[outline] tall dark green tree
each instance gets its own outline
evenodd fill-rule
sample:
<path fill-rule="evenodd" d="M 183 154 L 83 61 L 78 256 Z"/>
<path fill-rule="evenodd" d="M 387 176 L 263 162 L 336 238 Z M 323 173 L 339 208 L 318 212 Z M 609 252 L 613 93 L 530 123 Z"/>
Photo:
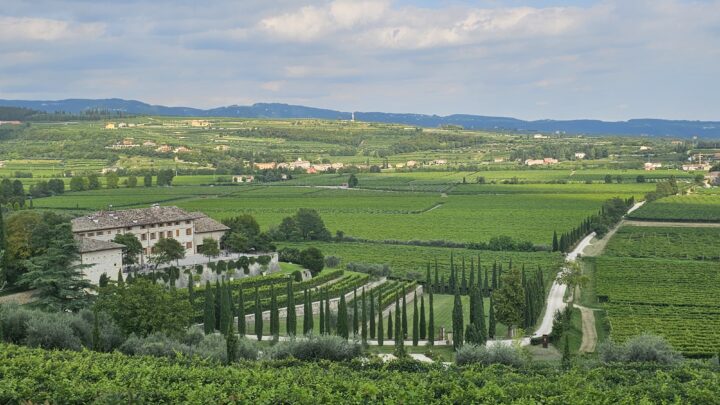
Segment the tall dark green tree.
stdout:
<path fill-rule="evenodd" d="M 508 327 L 508 337 L 511 337 L 513 328 L 522 325 L 525 308 L 526 299 L 520 271 L 516 268 L 508 271 L 502 278 L 502 282 L 500 287 L 497 291 L 493 293 L 494 303 L 497 321 L 502 323 Z"/>
<path fill-rule="evenodd" d="M 353 297 L 353 324 L 352 322 L 353 335 L 357 336 L 359 332 L 359 314 L 358 305 L 357 294 L 357 290 L 354 290 Z"/>
<path fill-rule="evenodd" d="M 327 289 L 326 289 L 324 293 L 325 297 L 325 324 L 326 334 L 331 334 L 331 320 L 330 299 L 330 295 Z"/>
<path fill-rule="evenodd" d="M 339 302 L 338 306 L 337 325 L 337 334 L 345 339 L 349 338 L 348 322 L 347 315 L 347 306 L 345 298 L 345 294 L 341 293 Z"/>
<path fill-rule="evenodd" d="M 287 285 L 286 323 L 286 331 L 289 336 L 295 336 L 297 332 L 297 317 L 294 298 L 293 284 L 292 279 L 289 279 Z"/>
<path fill-rule="evenodd" d="M 237 359 L 237 347 L 238 339 L 233 326 L 233 322 L 229 322 L 228 329 L 226 332 L 226 351 L 227 363 L 230 364 L 234 363 Z"/>
<path fill-rule="evenodd" d="M 425 294 L 423 293 L 420 298 L 420 303 L 419 326 L 419 336 L 420 340 L 425 340 L 427 336 L 427 325 L 425 311 L 425 302 L 424 298 Z"/>
<path fill-rule="evenodd" d="M 456 350 L 460 348 L 463 344 L 463 335 L 465 330 L 464 325 L 462 303 L 460 294 L 456 291 L 454 295 L 454 301 L 452 314 L 453 334 L 453 348 Z"/>
<path fill-rule="evenodd" d="M 488 329 L 488 339 L 495 339 L 496 329 L 496 318 L 494 306 L 494 302 L 493 295 L 491 295 L 490 298 L 489 312 Z"/>
<path fill-rule="evenodd" d="M 308 319 L 312 313 L 312 309 L 309 300 L 308 292 L 306 288 L 304 291 L 303 314 L 303 334 L 308 335 L 312 330 L 310 327 L 310 323 Z"/>
<path fill-rule="evenodd" d="M 321 292 L 320 297 L 320 305 L 319 314 L 319 331 L 320 335 L 323 335 L 327 333 L 325 326 L 325 319 L 324 300 L 324 296 Z"/>
<path fill-rule="evenodd" d="M 362 344 L 365 345 L 367 344 L 367 336 L 368 338 L 367 329 L 367 319 L 366 294 L 364 286 L 363 288 L 361 298 L 361 304 L 362 310 L 360 331 Z"/>
<path fill-rule="evenodd" d="M 245 336 L 246 332 L 245 311 L 245 306 L 242 286 L 240 286 L 239 289 L 238 307 L 237 311 L 238 327 L 238 332 L 240 336 Z"/>
<path fill-rule="evenodd" d="M 221 333 L 225 333 L 224 332 L 221 327 L 222 308 L 221 308 L 223 300 L 221 291 L 221 287 L 218 279 L 216 279 L 214 295 L 215 301 L 215 325 L 216 329 L 220 330 Z"/>
<path fill-rule="evenodd" d="M 567 369 L 571 368 L 572 364 L 572 361 L 570 347 L 569 336 L 566 332 L 564 338 L 564 345 L 562 358 L 561 362 L 563 369 L 567 370 Z"/>
<path fill-rule="evenodd" d="M 271 286 L 271 293 L 270 316 L 270 331 L 274 341 L 279 341 L 279 310 L 277 302 L 277 299 L 273 283 Z"/>
<path fill-rule="evenodd" d="M 417 301 L 417 290 L 414 294 L 413 305 L 413 311 L 412 332 L 412 336 L 413 346 L 417 346 L 420 337 L 419 322 L 419 317 Z"/>
<path fill-rule="evenodd" d="M 220 307 L 219 328 L 220 332 L 224 334 L 227 333 L 229 320 L 230 320 L 230 308 L 227 307 L 228 298 L 227 295 L 227 290 L 222 286 L 220 290 Z"/>
<path fill-rule="evenodd" d="M 101 351 L 102 344 L 101 339 L 100 327 L 99 322 L 98 311 L 97 309 L 93 311 L 93 319 L 92 342 L 92 350 L 97 351 Z M 0 338 L 2 338 L 2 334 L 0 331 Z"/>
<path fill-rule="evenodd" d="M 208 280 L 206 282 L 204 298 L 204 330 L 205 334 L 212 334 L 215 330 L 215 302 L 212 289 Z"/>
<path fill-rule="evenodd" d="M 187 283 L 188 287 L 188 295 L 190 303 L 194 306 L 194 282 L 192 276 L 192 274 L 188 274 L 188 279 Z"/>
<path fill-rule="evenodd" d="M 395 331 L 395 356 L 401 357 L 405 355 L 404 344 L 405 337 L 400 322 L 396 322 Z M 395 316 L 396 320 L 401 317 L 400 300 L 396 291 L 396 295 Z M 405 308 L 403 305 L 403 309 Z"/>
<path fill-rule="evenodd" d="M 388 313 L 387 336 L 388 340 L 393 340 L 393 334 L 394 332 L 392 310 L 389 310 Z"/>
<path fill-rule="evenodd" d="M 313 303 L 312 290 L 309 290 L 308 293 L 308 320 L 307 318 L 309 332 L 312 333 L 314 329 Z M 326 322 L 326 326 L 327 328 L 327 324 Z"/>
<path fill-rule="evenodd" d="M 369 303 L 369 336 L 371 340 L 374 340 L 376 336 L 375 312 L 374 290 L 370 290 Z"/>
<path fill-rule="evenodd" d="M 405 340 L 408 336 L 408 325 L 407 312 L 406 295 L 404 289 L 402 292 L 402 312 L 401 316 L 402 324 L 402 336 Z"/>
<path fill-rule="evenodd" d="M 435 333 L 434 310 L 433 295 L 433 291 L 432 286 L 429 290 L 429 312 L 428 327 L 428 331 L 427 335 L 429 345 L 434 347 Z"/>
<path fill-rule="evenodd" d="M 377 338 L 378 346 L 383 346 L 384 342 L 384 333 L 383 320 L 382 299 L 382 294 L 377 294 L 379 295 L 378 302 L 378 313 L 377 334 Z"/>
<path fill-rule="evenodd" d="M 559 243 L 558 238 L 557 231 L 554 231 L 553 233 L 552 246 L 552 251 L 555 252 L 559 250 Z"/>
<path fill-rule="evenodd" d="M 259 296 L 258 288 L 256 286 L 255 293 L 255 331 L 258 341 L 261 341 L 263 336 L 263 317 L 261 304 Z"/>

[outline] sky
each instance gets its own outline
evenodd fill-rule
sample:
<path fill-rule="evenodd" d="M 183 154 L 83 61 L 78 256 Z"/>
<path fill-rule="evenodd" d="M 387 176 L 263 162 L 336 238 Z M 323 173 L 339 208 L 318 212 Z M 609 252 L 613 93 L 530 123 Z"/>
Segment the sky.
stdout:
<path fill-rule="evenodd" d="M 455 113 L 513 117 L 525 119 L 601 119 L 658 118 L 720 121 L 720 0 L 609 0 L 605 1 L 519 0 L 394 0 L 277 1 L 259 0 L 123 0 L 0 0 L 0 99 L 52 100 L 70 98 L 126 98 L 155 104 L 204 108 L 260 102 L 280 102 L 349 111 L 407 112 L 446 115 Z"/>

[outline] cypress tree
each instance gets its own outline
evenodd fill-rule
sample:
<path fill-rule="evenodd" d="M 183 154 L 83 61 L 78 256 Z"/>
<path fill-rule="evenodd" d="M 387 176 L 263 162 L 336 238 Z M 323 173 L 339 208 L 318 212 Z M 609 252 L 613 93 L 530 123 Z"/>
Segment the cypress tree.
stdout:
<path fill-rule="evenodd" d="M 125 284 L 125 283 L 123 279 L 122 269 L 118 270 L 117 281 L 117 285 L 120 289 L 124 288 Z"/>
<path fill-rule="evenodd" d="M 234 319 L 236 314 L 236 311 L 234 303 L 232 297 L 232 287 L 229 283 L 227 284 L 226 285 L 226 303 L 228 310 L 228 316 L 227 323 L 230 324 L 234 323 Z"/>
<path fill-rule="evenodd" d="M 357 335 L 359 331 L 359 321 L 358 302 L 357 297 L 356 290 L 355 288 L 353 295 L 353 326 L 352 324 L 353 330 L 353 335 L 357 336 Z"/>
<path fill-rule="evenodd" d="M 498 288 L 497 271 L 497 262 L 494 262 L 493 264 L 492 271 L 491 288 L 492 292 Z"/>
<path fill-rule="evenodd" d="M 347 308 L 346 304 L 345 295 L 341 292 L 340 300 L 338 305 L 337 328 L 337 335 L 338 335 L 346 339 L 350 338 L 349 337 L 348 323 L 347 314 Z"/>
<path fill-rule="evenodd" d="M 324 298 L 322 294 L 320 296 L 320 301 L 319 322 L 319 333 L 322 335 L 327 333 L 325 326 L 325 319 L 324 302 Z"/>
<path fill-rule="evenodd" d="M 367 345 L 367 315 L 366 298 L 366 294 L 364 286 L 361 295 L 362 306 L 361 331 L 361 341 L 363 345 Z"/>
<path fill-rule="evenodd" d="M 433 297 L 433 292 L 432 287 L 429 292 L 429 311 L 428 330 L 427 334 L 428 338 L 428 342 L 430 346 L 434 346 L 435 334 L 434 312 Z"/>
<path fill-rule="evenodd" d="M 233 322 L 230 322 L 228 328 L 226 332 L 226 349 L 227 363 L 230 364 L 237 360 L 237 336 L 234 331 Z"/>
<path fill-rule="evenodd" d="M 420 340 L 425 340 L 427 336 L 427 328 L 425 312 L 425 303 L 424 298 L 425 294 L 422 294 L 420 300 L 420 307 L 419 330 L 419 336 Z"/>
<path fill-rule="evenodd" d="M 434 276 L 434 282 L 433 286 L 436 290 L 437 289 L 439 285 L 438 270 L 438 264 L 437 257 L 435 257 Z"/>
<path fill-rule="evenodd" d="M 471 256 L 470 269 L 470 275 L 469 277 L 468 288 L 470 292 L 474 287 L 475 289 L 475 275 L 474 260 Z"/>
<path fill-rule="evenodd" d="M 6 247 L 6 238 L 4 224 L 4 220 L 2 211 L 2 207 L 0 205 L 0 251 L 4 251 Z M 1 258 L 0 258 L 1 261 L 3 259 Z"/>
<path fill-rule="evenodd" d="M 476 296 L 474 292 L 474 290 L 471 290 L 469 294 L 469 324 L 474 324 L 476 319 L 476 312 L 475 314 L 476 306 Z"/>
<path fill-rule="evenodd" d="M 216 279 L 215 288 L 215 295 L 214 293 L 215 301 L 215 318 L 216 316 L 215 323 L 216 327 L 224 334 L 224 330 L 221 328 L 222 324 L 221 318 L 222 314 L 222 305 L 223 299 L 221 289 L 220 282 Z"/>
<path fill-rule="evenodd" d="M 468 290 L 468 286 L 467 281 L 465 267 L 465 258 L 464 255 L 462 259 L 461 288 L 461 292 L 462 294 L 466 294 Z"/>
<path fill-rule="evenodd" d="M 489 294 L 490 286 L 488 276 L 488 271 L 486 268 L 484 272 L 483 291 L 485 296 L 488 296 Z"/>
<path fill-rule="evenodd" d="M 220 293 L 220 304 L 219 329 L 222 333 L 226 333 L 228 326 L 228 321 L 230 317 L 229 314 L 229 309 L 227 306 L 227 292 L 225 288 L 221 288 Z"/>
<path fill-rule="evenodd" d="M 502 288 L 502 277 L 503 269 L 502 264 L 501 262 L 498 266 L 497 289 L 498 288 Z"/>
<path fill-rule="evenodd" d="M 463 320 L 462 303 L 461 298 L 459 292 L 454 293 L 454 302 L 452 314 L 453 332 L 453 347 L 455 351 L 462 346 L 463 342 L 463 334 L 465 329 Z"/>
<path fill-rule="evenodd" d="M 313 334 L 314 328 L 313 304 L 312 291 L 312 290 L 308 290 L 308 332 Z"/>
<path fill-rule="evenodd" d="M 431 263 L 427 262 L 426 271 L 426 284 L 429 285 L 432 283 L 431 276 L 430 268 L 430 264 Z"/>
<path fill-rule="evenodd" d="M 400 322 L 396 322 L 395 329 L 395 356 L 401 357 L 405 355 L 404 348 L 404 339 L 405 339 L 402 328 Z M 400 303 L 398 295 L 396 291 L 396 296 L 395 317 L 396 321 L 401 316 L 401 312 L 400 308 L 398 304 Z M 403 314 L 405 308 L 403 305 Z"/>
<path fill-rule="evenodd" d="M 406 295 L 404 289 L 400 291 L 402 291 L 402 311 L 401 315 L 402 327 L 402 336 L 405 340 L 408 336 L 408 323 L 407 314 L 406 307 L 407 309 L 406 300 Z M 400 312 L 399 308 L 396 312 Z M 397 315 L 396 317 L 396 321 L 398 319 Z"/>
<path fill-rule="evenodd" d="M 478 298 L 478 307 L 479 305 L 478 312 L 478 322 L 477 326 L 480 332 L 480 340 L 477 344 L 485 344 L 487 340 L 488 333 L 487 331 L 487 327 L 485 319 L 484 300 L 481 294 L 478 292 L 479 297 Z"/>
<path fill-rule="evenodd" d="M 414 309 L 413 313 L 412 334 L 413 346 L 417 346 L 418 344 L 420 332 L 419 329 L 419 318 L 417 300 L 417 290 L 414 294 L 413 305 L 413 309 Z"/>
<path fill-rule="evenodd" d="M 192 274 L 188 274 L 188 295 L 191 306 L 195 307 L 194 306 L 194 288 L 193 283 Z"/>
<path fill-rule="evenodd" d="M 375 313 L 375 309 L 374 290 L 370 290 L 369 305 L 370 305 L 369 312 L 369 335 L 371 340 L 374 340 L 376 336 Z"/>
<path fill-rule="evenodd" d="M 494 301 L 491 294 L 490 299 L 489 313 L 488 330 L 488 337 L 489 339 L 493 339 L 495 338 L 496 330 L 496 324 L 494 306 Z"/>
<path fill-rule="evenodd" d="M 208 281 L 206 281 L 205 293 L 204 298 L 204 315 L 203 319 L 204 323 L 204 330 L 205 334 L 210 334 L 214 332 L 215 328 L 215 302 L 212 289 Z"/>
<path fill-rule="evenodd" d="M 394 332 L 392 316 L 392 311 L 391 309 L 388 313 L 388 323 L 387 328 L 388 328 L 387 332 L 387 336 L 388 340 L 393 340 L 393 332 Z"/>
<path fill-rule="evenodd" d="M 271 284 L 271 298 L 270 321 L 270 330 L 274 341 L 279 341 L 279 312 L 276 295 L 275 293 L 274 284 Z"/>
<path fill-rule="evenodd" d="M 310 334 L 312 331 L 311 324 L 308 318 L 312 313 L 312 308 L 311 304 L 309 300 L 308 290 L 304 288 L 304 292 L 303 323 L 303 334 L 306 335 Z"/>
<path fill-rule="evenodd" d="M 382 295 L 383 294 L 379 293 L 378 304 L 378 313 L 377 334 L 377 338 L 378 346 L 383 346 L 384 333 L 383 326 L 383 320 L 382 315 L 383 317 L 382 302 Z"/>
<path fill-rule="evenodd" d="M 553 232 L 552 247 L 552 251 L 554 252 L 558 251 L 559 247 L 559 245 L 558 236 L 556 231 Z"/>
<path fill-rule="evenodd" d="M 263 324 L 262 311 L 258 290 L 256 286 L 255 293 L 255 331 L 258 341 L 261 341 L 263 336 Z"/>
<path fill-rule="evenodd" d="M 288 336 L 295 336 L 297 332 L 297 318 L 295 305 L 292 279 L 288 280 L 287 290 L 286 329 Z"/>
<path fill-rule="evenodd" d="M 240 336 L 245 336 L 246 332 L 245 311 L 245 307 L 244 300 L 242 284 L 239 289 L 238 307 L 237 311 L 238 323 L 238 332 Z"/>
<path fill-rule="evenodd" d="M 326 289 L 324 292 L 325 296 L 325 328 L 326 334 L 330 334 L 331 332 L 331 320 L 330 301 L 330 297 L 329 293 Z"/>

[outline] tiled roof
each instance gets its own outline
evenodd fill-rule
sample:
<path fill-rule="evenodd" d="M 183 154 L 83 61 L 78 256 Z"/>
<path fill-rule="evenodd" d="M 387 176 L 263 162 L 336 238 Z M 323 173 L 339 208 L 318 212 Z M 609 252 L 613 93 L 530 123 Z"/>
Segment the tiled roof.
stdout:
<path fill-rule="evenodd" d="M 124 248 L 124 245 L 112 242 L 98 240 L 87 238 L 76 238 L 78 249 L 80 253 L 86 253 L 98 251 L 113 250 L 120 249 Z"/>
<path fill-rule="evenodd" d="M 89 215 L 76 218 L 72 220 L 72 228 L 73 232 L 81 232 L 105 229 L 113 229 L 117 228 L 177 221 L 193 220 L 204 216 L 204 214 L 198 213 L 189 213 L 177 207 L 171 206 L 166 207 L 154 206 L 149 208 L 112 211 L 101 211 Z"/>
<path fill-rule="evenodd" d="M 206 216 L 198 218 L 194 221 L 195 227 L 195 233 L 202 233 L 222 231 L 226 231 L 230 229 L 230 228 L 223 224 L 213 219 Z M 201 213 L 192 213 L 195 214 L 204 215 Z"/>

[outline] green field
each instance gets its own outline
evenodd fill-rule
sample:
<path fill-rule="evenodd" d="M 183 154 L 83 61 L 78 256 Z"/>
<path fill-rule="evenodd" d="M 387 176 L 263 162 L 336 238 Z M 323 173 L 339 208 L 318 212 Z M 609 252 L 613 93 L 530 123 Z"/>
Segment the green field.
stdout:
<path fill-rule="evenodd" d="M 602 257 L 597 259 L 595 273 L 595 291 L 607 312 L 613 339 L 623 341 L 644 332 L 651 332 L 665 336 L 674 347 L 689 355 L 712 355 L 720 351 L 720 302 L 717 298 L 720 293 L 720 263 L 685 260 L 638 259 L 623 257 Z"/>
<path fill-rule="evenodd" d="M 720 195 L 702 194 L 704 195 L 671 196 L 650 202 L 632 213 L 629 217 L 634 219 L 664 221 L 714 222 L 720 221 Z"/>
<path fill-rule="evenodd" d="M 605 254 L 611 256 L 621 256 L 641 258 L 657 258 L 699 260 L 720 260 L 720 231 L 716 228 L 651 227 L 631 226 L 622 226 L 606 246 Z"/>
<path fill-rule="evenodd" d="M 577 193 L 577 185 L 557 185 L 553 193 L 511 193 L 516 186 L 505 185 L 510 193 L 446 195 L 424 192 L 393 192 L 292 187 L 243 186 L 231 187 L 183 187 L 119 189 L 72 193 L 34 201 L 35 207 L 76 210 L 92 210 L 107 209 L 111 203 L 116 208 L 146 206 L 155 203 L 178 206 L 191 211 L 201 211 L 212 217 L 220 219 L 243 213 L 254 215 L 264 230 L 278 225 L 283 218 L 292 214 L 299 208 L 312 208 L 319 212 L 331 232 L 342 230 L 347 236 L 375 240 L 445 240 L 459 242 L 485 242 L 494 236 L 506 235 L 520 241 L 530 241 L 536 244 L 547 245 L 551 242 L 552 231 L 565 232 L 575 227 L 586 217 L 596 213 L 604 200 L 617 196 L 625 198 L 636 195 L 638 190 L 622 186 L 616 190 L 606 188 L 595 192 Z M 572 188 L 574 192 L 564 193 L 563 188 Z"/>

